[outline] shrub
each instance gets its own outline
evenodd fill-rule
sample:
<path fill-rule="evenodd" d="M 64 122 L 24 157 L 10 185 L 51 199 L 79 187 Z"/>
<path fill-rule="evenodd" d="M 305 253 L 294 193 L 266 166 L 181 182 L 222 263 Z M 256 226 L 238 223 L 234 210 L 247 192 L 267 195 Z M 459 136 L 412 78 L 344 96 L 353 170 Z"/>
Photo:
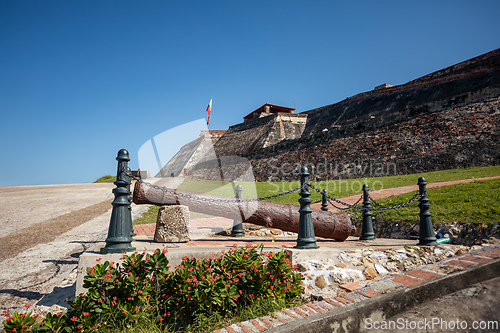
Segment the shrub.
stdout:
<path fill-rule="evenodd" d="M 301 275 L 294 270 L 288 252 L 269 253 L 262 251 L 262 246 L 239 248 L 235 246 L 225 253 L 206 259 L 196 259 L 192 256 L 184 257 L 180 265 L 171 271 L 165 250 L 155 250 L 153 254 L 137 253 L 123 256 L 121 265 L 106 261 L 87 269 L 87 274 L 84 278 L 84 286 L 88 291 L 69 303 L 71 307 L 66 314 L 60 316 L 48 315 L 41 324 L 28 323 L 34 332 L 69 332 L 92 331 L 104 329 L 124 329 L 139 325 L 153 326 L 160 330 L 176 331 L 193 328 L 193 323 L 213 322 L 213 318 L 223 318 L 230 317 L 243 308 L 266 299 L 277 304 L 283 305 L 298 299 L 303 288 Z"/>

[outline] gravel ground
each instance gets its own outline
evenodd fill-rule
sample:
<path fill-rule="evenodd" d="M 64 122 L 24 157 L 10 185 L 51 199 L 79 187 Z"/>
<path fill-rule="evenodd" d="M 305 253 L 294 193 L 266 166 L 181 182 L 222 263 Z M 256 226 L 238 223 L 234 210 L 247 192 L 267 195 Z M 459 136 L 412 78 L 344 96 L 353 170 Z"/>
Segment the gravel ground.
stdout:
<path fill-rule="evenodd" d="M 80 254 L 93 248 L 95 244 L 106 239 L 112 208 L 111 203 L 114 197 L 112 191 L 116 186 L 111 183 L 102 183 L 98 184 L 83 184 L 0 187 L 0 310 L 8 310 L 22 309 L 27 303 L 50 307 L 55 304 L 67 307 L 66 303 L 62 301 L 67 297 L 72 297 L 75 291 L 76 271 Z M 132 203 L 132 218 L 134 219 L 148 209 L 147 205 L 136 206 Z M 174 187 L 180 183 L 174 179 L 152 179 L 153 184 L 159 182 L 163 185 Z M 0 317 L 0 322 L 5 318 Z"/>
<path fill-rule="evenodd" d="M 103 241 L 106 237 L 112 208 L 111 203 L 113 199 L 112 189 L 116 186 L 108 184 L 83 184 L 40 186 L 0 187 L 0 224 L 1 228 L 0 249 L 0 309 L 16 309 L 28 304 L 34 304 L 50 306 L 57 304 L 64 306 L 60 300 L 73 295 L 79 255 L 99 241 Z M 141 213 L 138 208 L 135 213 Z"/>

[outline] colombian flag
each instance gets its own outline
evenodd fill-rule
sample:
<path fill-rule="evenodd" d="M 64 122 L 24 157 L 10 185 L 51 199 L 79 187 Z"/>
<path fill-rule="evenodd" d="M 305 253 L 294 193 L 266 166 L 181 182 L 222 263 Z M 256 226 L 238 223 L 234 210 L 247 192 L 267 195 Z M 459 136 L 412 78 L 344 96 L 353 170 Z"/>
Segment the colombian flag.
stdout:
<path fill-rule="evenodd" d="M 206 111 L 208 115 L 207 125 L 209 125 L 211 111 L 212 105 L 212 99 L 211 99 L 207 107 Z"/>

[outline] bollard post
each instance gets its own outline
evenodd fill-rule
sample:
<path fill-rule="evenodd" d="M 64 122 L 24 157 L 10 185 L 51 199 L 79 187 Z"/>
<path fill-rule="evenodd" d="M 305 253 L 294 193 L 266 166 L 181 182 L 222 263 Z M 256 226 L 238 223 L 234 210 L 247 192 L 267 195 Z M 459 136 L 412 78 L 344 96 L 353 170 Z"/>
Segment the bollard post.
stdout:
<path fill-rule="evenodd" d="M 308 177 L 309 173 L 307 167 L 304 166 L 300 168 L 301 184 L 302 188 L 300 194 L 301 198 L 299 199 L 300 207 L 299 211 L 300 215 L 299 220 L 299 228 L 298 233 L 297 244 L 294 248 L 301 249 L 316 249 L 320 247 L 316 243 L 316 239 L 315 237 L 311 214 L 312 210 L 310 206 L 312 200 L 309 198 L 310 194 L 308 190 Z"/>
<path fill-rule="evenodd" d="M 359 240 L 370 240 L 375 239 L 375 234 L 373 230 L 372 217 L 370 202 L 369 195 L 369 187 L 366 183 L 363 186 L 363 210 L 362 219 L 363 217 L 362 224 L 362 229 L 361 234 Z"/>
<path fill-rule="evenodd" d="M 130 190 L 130 177 L 129 177 L 121 171 L 127 170 L 127 165 L 130 160 L 128 150 L 122 149 L 118 152 L 116 160 L 118 161 L 117 175 L 117 179 L 114 183 L 117 187 L 112 191 L 116 197 L 112 203 L 113 207 L 108 232 L 108 236 L 106 240 L 106 246 L 99 251 L 103 254 L 112 253 L 131 252 L 136 250 L 131 244 L 133 240 L 131 230 L 133 230 L 130 205 L 131 201 Z"/>
<path fill-rule="evenodd" d="M 431 219 L 431 214 L 429 211 L 430 204 L 426 192 L 426 182 L 425 178 L 421 177 L 418 180 L 419 189 L 419 193 L 421 196 L 419 205 L 420 211 L 419 215 L 420 220 L 419 243 L 416 245 L 422 245 L 427 246 L 434 245 L 438 245 Z"/>
<path fill-rule="evenodd" d="M 327 196 L 327 192 L 328 191 L 324 190 L 320 193 L 322 193 L 322 199 L 321 210 L 324 211 L 328 211 Z"/>
<path fill-rule="evenodd" d="M 242 221 L 234 220 L 233 221 L 233 226 L 231 232 L 231 236 L 234 237 L 241 237 L 245 236 L 243 229 Z M 241 199 L 242 186 L 241 185 L 237 185 L 236 188 L 236 199 Z"/>

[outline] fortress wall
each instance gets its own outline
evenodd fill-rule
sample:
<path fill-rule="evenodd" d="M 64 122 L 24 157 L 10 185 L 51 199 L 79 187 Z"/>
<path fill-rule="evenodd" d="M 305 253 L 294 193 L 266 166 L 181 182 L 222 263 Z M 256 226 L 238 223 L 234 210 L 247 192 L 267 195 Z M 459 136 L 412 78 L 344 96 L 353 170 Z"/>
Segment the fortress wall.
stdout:
<path fill-rule="evenodd" d="M 500 93 L 495 97 L 482 101 L 445 108 L 441 110 L 401 122 L 390 124 L 373 129 L 343 128 L 350 135 L 340 135 L 332 131 L 322 135 L 281 142 L 245 156 L 251 163 L 255 179 L 259 181 L 296 181 L 298 177 L 298 165 L 309 165 L 312 179 L 320 180 L 346 178 L 373 177 L 450 169 L 459 167 L 497 165 L 500 163 Z M 196 165 L 196 171 L 189 176 L 194 178 L 220 180 L 221 176 L 217 159 Z M 244 173 L 248 165 L 236 163 L 232 164 L 225 161 L 223 167 L 223 174 L 230 175 L 235 178 Z"/>
<path fill-rule="evenodd" d="M 256 180 L 298 180 L 298 168 L 293 169 L 293 165 L 309 163 L 313 166 L 334 165 L 326 172 L 312 171 L 317 179 L 348 178 L 363 176 L 351 170 L 367 170 L 365 165 L 371 165 L 369 175 L 363 172 L 364 176 L 382 176 L 381 171 L 375 174 L 374 163 L 392 166 L 391 172 L 399 174 L 447 169 L 458 167 L 500 164 L 499 141 L 500 49 L 430 74 L 400 86 L 390 87 L 356 95 L 343 101 L 299 114 L 288 115 L 288 119 L 276 115 L 255 119 L 243 124 L 232 126 L 218 141 L 215 148 L 217 156 L 241 156 L 251 160 Z M 196 177 L 203 178 L 215 173 L 209 170 L 217 165 L 216 161 L 206 161 L 197 166 Z M 345 171 L 335 165 L 349 165 Z M 307 120 L 297 120 L 307 114 Z M 239 170 L 235 164 L 232 170 Z"/>
<path fill-rule="evenodd" d="M 376 95 L 350 101 L 345 101 L 326 107 L 322 112 L 311 115 L 303 134 L 303 136 L 318 136 L 325 128 L 329 129 L 335 125 L 352 127 L 355 125 L 372 129 L 385 125 L 411 119 L 431 112 L 435 112 L 451 106 L 457 106 L 473 102 L 489 96 L 494 96 L 500 92 L 500 71 L 496 72 L 457 80 L 443 82 L 435 85 Z"/>
<path fill-rule="evenodd" d="M 312 179 L 324 180 L 329 179 L 371 177 L 450 169 L 458 167 L 495 165 L 500 163 L 500 95 L 485 102 L 472 103 L 461 107 L 454 107 L 397 124 L 389 125 L 377 129 L 338 139 L 325 140 L 318 138 L 294 147 L 281 147 L 273 153 L 263 154 L 251 160 L 256 180 L 263 181 L 293 181 L 298 179 L 297 163 L 302 165 L 309 164 Z"/>

